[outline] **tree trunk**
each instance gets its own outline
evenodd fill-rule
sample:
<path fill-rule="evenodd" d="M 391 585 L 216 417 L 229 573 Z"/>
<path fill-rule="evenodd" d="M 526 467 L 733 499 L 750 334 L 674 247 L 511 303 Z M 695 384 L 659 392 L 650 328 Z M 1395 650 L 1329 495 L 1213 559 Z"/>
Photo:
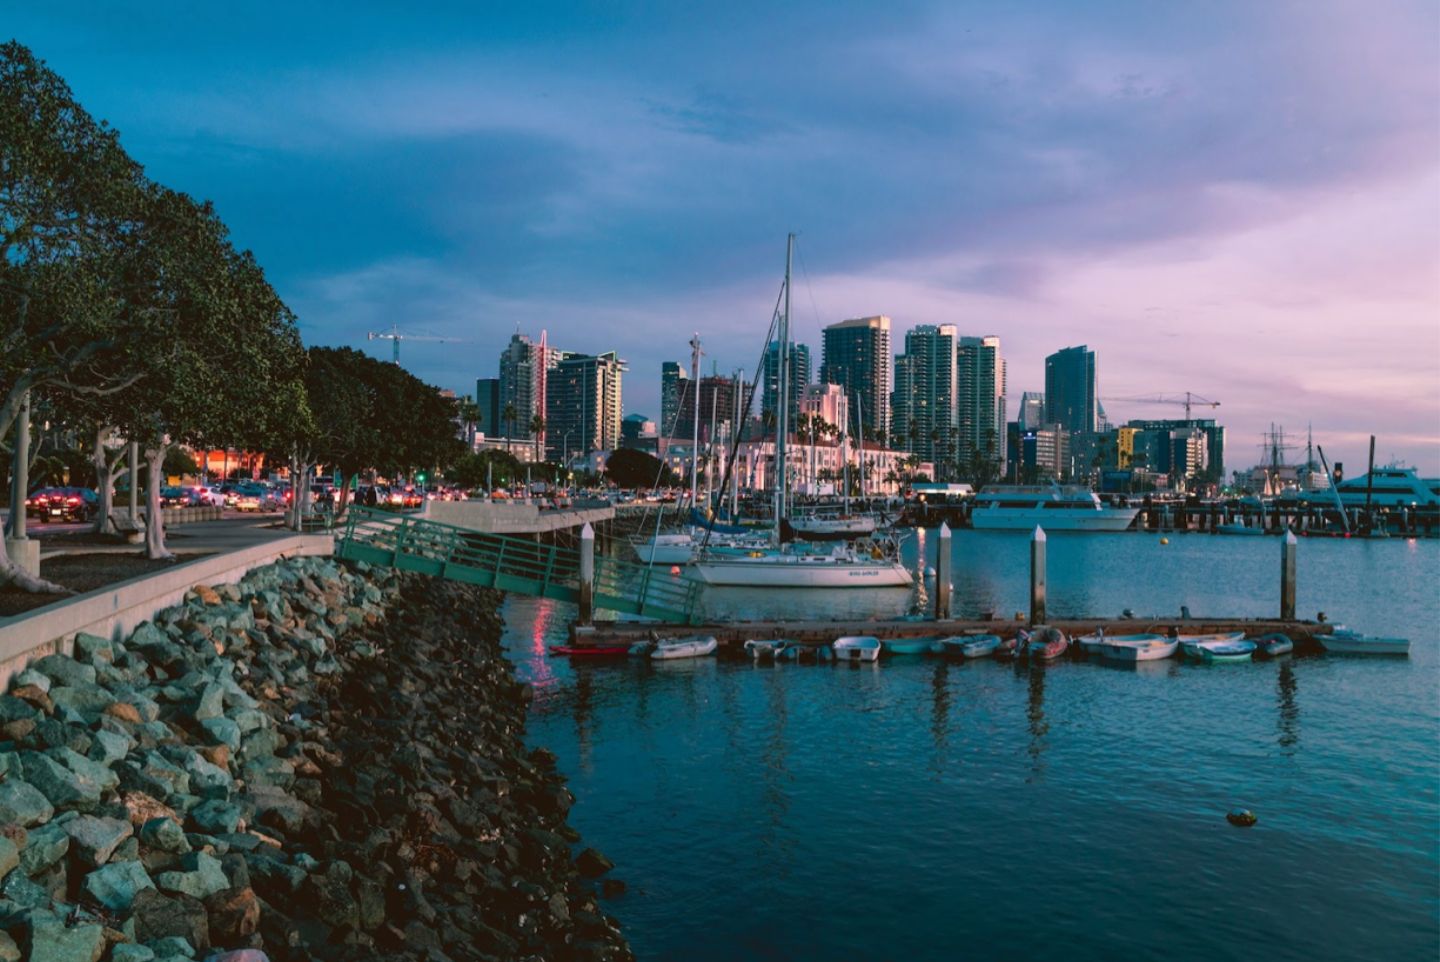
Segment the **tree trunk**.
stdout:
<path fill-rule="evenodd" d="M 114 507 L 115 470 L 119 461 L 112 462 L 106 449 L 106 442 L 114 431 L 109 425 L 102 425 L 95 430 L 91 460 L 97 476 L 98 509 L 94 525 L 94 533 L 104 535 L 116 535 L 117 531 L 112 516 Z"/>
<path fill-rule="evenodd" d="M 347 472 L 337 466 L 335 469 L 339 474 L 341 481 L 340 489 L 338 493 L 338 501 L 335 506 L 333 514 L 334 520 L 338 521 L 345 513 L 348 507 L 351 482 L 355 479 L 356 475 Z"/>
<path fill-rule="evenodd" d="M 299 515 L 302 525 L 305 518 L 313 513 L 313 508 L 310 476 L 313 466 L 307 459 L 300 460 L 300 468 L 301 488 L 296 497 L 299 508 Z"/>
<path fill-rule="evenodd" d="M 163 469 L 164 461 L 169 445 L 164 442 L 154 447 L 145 449 L 148 479 L 146 498 L 146 515 L 145 538 L 147 557 L 152 560 L 173 560 L 174 556 L 165 546 L 163 515 L 160 503 L 160 494 L 164 479 Z"/>

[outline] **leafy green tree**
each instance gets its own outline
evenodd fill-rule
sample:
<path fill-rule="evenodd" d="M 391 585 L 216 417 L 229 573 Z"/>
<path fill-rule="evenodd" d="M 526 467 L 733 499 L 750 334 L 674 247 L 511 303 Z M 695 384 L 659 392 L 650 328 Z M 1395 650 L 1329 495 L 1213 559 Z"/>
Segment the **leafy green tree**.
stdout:
<path fill-rule="evenodd" d="M 606 461 L 605 475 L 610 482 L 621 488 L 650 488 L 657 485 L 668 486 L 675 484 L 674 473 L 658 459 L 644 451 L 622 448 L 613 452 Z"/>

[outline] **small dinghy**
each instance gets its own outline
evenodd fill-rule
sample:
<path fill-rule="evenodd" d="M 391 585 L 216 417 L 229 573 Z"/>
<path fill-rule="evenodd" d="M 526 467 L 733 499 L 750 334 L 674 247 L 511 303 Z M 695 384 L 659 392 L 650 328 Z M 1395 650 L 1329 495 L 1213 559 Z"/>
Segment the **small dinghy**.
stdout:
<path fill-rule="evenodd" d="M 1071 638 L 1072 645 L 1079 647 L 1080 651 L 1088 656 L 1107 657 L 1106 646 L 1111 643 L 1127 645 L 1152 641 L 1166 641 L 1165 636 L 1155 633 L 1142 633 L 1119 635 L 1106 635 L 1102 628 L 1094 634 Z"/>
<path fill-rule="evenodd" d="M 872 662 L 877 661 L 881 650 L 881 643 L 877 638 L 869 636 L 846 636 L 838 639 L 833 643 L 832 647 L 838 660 Z"/>
<path fill-rule="evenodd" d="M 929 654 L 937 639 L 932 636 L 929 637 L 888 639 L 881 642 L 882 648 L 887 654 L 896 655 L 906 655 Z"/>
<path fill-rule="evenodd" d="M 712 636 L 696 636 L 659 642 L 649 656 L 653 659 L 660 660 L 694 658 L 709 655 L 716 651 L 718 644 L 717 639 Z"/>
<path fill-rule="evenodd" d="M 1126 636 L 1115 636 L 1106 639 L 1106 643 L 1102 647 L 1102 653 L 1107 660 L 1124 663 L 1133 663 L 1144 661 L 1162 660 L 1173 656 L 1180 644 L 1179 638 L 1168 638 L 1155 634 L 1142 634 Z"/>
<path fill-rule="evenodd" d="M 994 654 L 1001 643 L 1001 639 L 994 635 L 970 635 L 942 638 L 932 644 L 932 652 L 950 658 L 970 659 L 988 657 Z"/>
<path fill-rule="evenodd" d="M 1322 634 L 1314 636 L 1327 653 L 1377 655 L 1394 655 L 1409 656 L 1410 640 L 1402 638 L 1390 638 L 1364 635 L 1338 625 L 1331 634 Z"/>
<path fill-rule="evenodd" d="M 1056 628 L 1047 626 L 1038 626 L 1031 636 L 1024 653 L 1032 661 L 1051 661 L 1063 655 L 1069 647 L 1069 643 L 1063 632 Z"/>
<path fill-rule="evenodd" d="M 1187 656 L 1208 663 L 1228 663 L 1249 661 L 1257 647 L 1256 642 L 1226 638 L 1197 641 L 1187 641 L 1182 643 Z"/>
<path fill-rule="evenodd" d="M 834 657 L 834 652 L 830 646 L 795 643 L 791 643 L 781 651 L 777 658 L 804 663 L 813 663 L 821 661 L 827 661 Z"/>
<path fill-rule="evenodd" d="M 550 656 L 566 656 L 580 658 L 602 658 L 623 657 L 629 655 L 630 646 L 620 645 L 555 645 L 548 648 Z"/>
<path fill-rule="evenodd" d="M 793 642 L 785 639 L 751 639 L 744 642 L 744 650 L 752 655 L 756 661 L 779 659 L 781 653 Z"/>
<path fill-rule="evenodd" d="M 1274 657 L 1291 653 L 1294 647 L 1293 641 L 1287 636 L 1281 633 L 1268 633 L 1253 640 L 1257 647 L 1255 653 L 1255 657 Z"/>
<path fill-rule="evenodd" d="M 1014 659 L 1020 656 L 1029 640 L 1029 633 L 1022 630 L 1016 636 L 1006 639 L 1001 639 L 994 651 L 994 655 L 997 659 L 1004 660 Z"/>

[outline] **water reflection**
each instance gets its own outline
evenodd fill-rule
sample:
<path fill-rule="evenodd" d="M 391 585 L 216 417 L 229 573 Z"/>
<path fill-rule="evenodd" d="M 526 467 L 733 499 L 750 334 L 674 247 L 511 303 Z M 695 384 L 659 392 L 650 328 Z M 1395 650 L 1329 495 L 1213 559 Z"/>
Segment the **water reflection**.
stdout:
<path fill-rule="evenodd" d="M 790 864 L 789 853 L 794 844 L 793 833 L 786 828 L 785 822 L 789 806 L 788 738 L 787 731 L 788 716 L 785 693 L 789 681 L 776 665 L 765 680 L 768 729 L 761 755 L 761 802 L 765 815 L 765 828 L 761 835 L 762 851 L 770 852 L 774 863 L 783 876 Z"/>
<path fill-rule="evenodd" d="M 1028 689 L 1027 718 L 1029 725 L 1030 740 L 1027 750 L 1031 760 L 1032 777 L 1026 781 L 1037 781 L 1044 774 L 1043 754 L 1046 744 L 1045 739 L 1048 732 L 1048 723 L 1045 717 L 1044 706 L 1045 683 L 1047 670 L 1036 666 L 1022 668 L 1017 662 L 1017 670 L 1028 670 Z"/>
<path fill-rule="evenodd" d="M 594 684 L 593 673 L 598 666 L 582 665 L 573 665 L 574 675 L 574 693 L 572 701 L 579 761 L 582 768 L 588 771 L 591 765 L 593 752 L 592 735 L 592 727 Z"/>
<path fill-rule="evenodd" d="M 932 710 L 931 715 L 931 730 L 935 751 L 930 770 L 937 776 L 945 770 L 948 744 L 948 726 L 952 696 L 948 688 L 949 662 L 943 659 L 937 662 L 931 677 Z"/>
<path fill-rule="evenodd" d="M 1285 755 L 1292 755 L 1296 753 L 1299 740 L 1299 708 L 1296 700 L 1297 686 L 1293 663 L 1290 658 L 1282 656 L 1278 668 L 1277 681 L 1278 703 L 1278 742 Z"/>

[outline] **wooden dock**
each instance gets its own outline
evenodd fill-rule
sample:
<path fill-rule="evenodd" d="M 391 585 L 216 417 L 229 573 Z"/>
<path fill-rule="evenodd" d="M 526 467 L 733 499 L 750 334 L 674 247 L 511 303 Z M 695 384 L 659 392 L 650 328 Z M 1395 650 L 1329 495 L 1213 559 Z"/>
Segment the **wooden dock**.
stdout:
<path fill-rule="evenodd" d="M 838 637 L 854 635 L 890 639 L 985 634 L 1009 637 L 1029 626 L 1021 620 L 915 620 L 899 619 L 868 621 L 761 621 L 695 625 L 684 628 L 672 625 L 625 622 L 603 622 L 588 626 L 572 625 L 571 642 L 577 645 L 625 645 L 655 637 L 663 640 L 684 636 L 715 636 L 722 649 L 741 647 L 745 640 L 782 638 L 808 645 L 821 646 L 830 644 Z M 1130 619 L 1054 619 L 1048 623 L 1071 637 L 1090 635 L 1102 627 L 1109 636 L 1152 632 L 1166 635 L 1173 628 L 1186 635 L 1243 631 L 1249 637 L 1274 632 L 1286 634 L 1299 646 L 1305 646 L 1315 635 L 1331 633 L 1334 626 L 1327 622 L 1268 619 L 1210 618 L 1169 618 L 1149 616 Z"/>

